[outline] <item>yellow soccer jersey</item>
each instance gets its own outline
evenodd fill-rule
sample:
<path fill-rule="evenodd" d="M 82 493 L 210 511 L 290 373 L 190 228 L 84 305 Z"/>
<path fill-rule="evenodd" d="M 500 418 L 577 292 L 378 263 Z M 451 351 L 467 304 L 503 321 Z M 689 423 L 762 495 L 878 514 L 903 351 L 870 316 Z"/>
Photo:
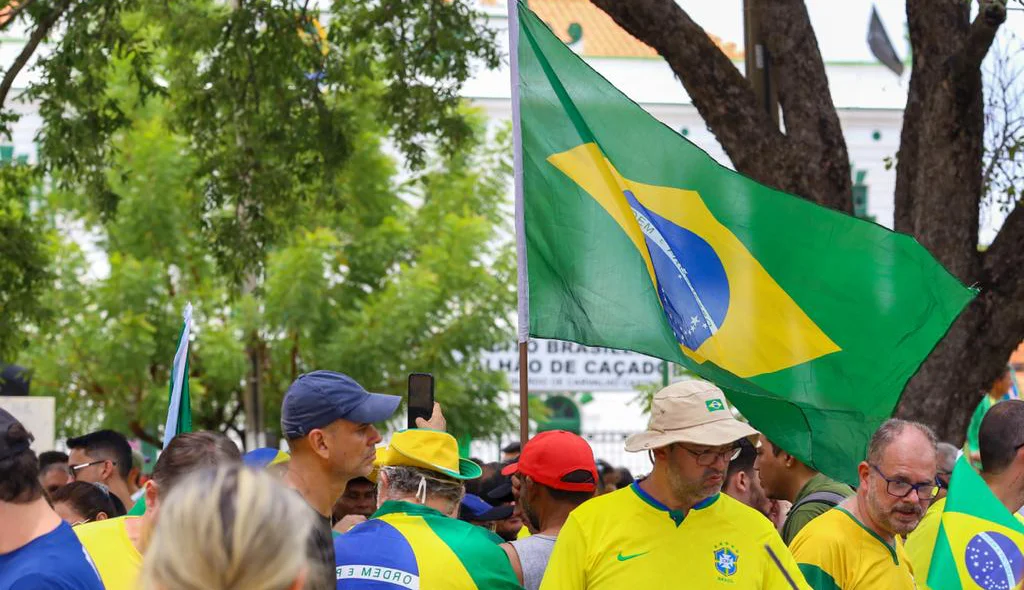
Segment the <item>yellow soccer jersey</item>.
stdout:
<path fill-rule="evenodd" d="M 139 517 L 121 517 L 82 524 L 73 529 L 92 559 L 107 590 L 134 590 L 137 586 L 136 581 L 142 562 L 142 556 L 135 548 L 128 536 L 125 526 L 125 521 Z"/>
<path fill-rule="evenodd" d="M 617 590 L 633 588 L 661 588 L 678 583 L 687 588 L 744 590 L 748 589 L 787 590 L 792 588 L 767 553 L 765 545 L 769 545 L 801 589 L 807 589 L 794 560 L 772 524 L 761 514 L 724 494 L 718 494 L 698 504 L 684 518 L 680 511 L 672 511 L 648 495 L 635 483 L 630 486 L 588 501 L 572 512 L 558 536 L 540 590 Z"/>
<path fill-rule="evenodd" d="M 812 521 L 801 530 L 790 545 L 791 551 L 807 581 L 814 590 L 912 590 L 916 588 L 912 567 L 901 540 L 897 537 L 894 547 L 889 545 L 875 533 L 867 529 L 847 510 L 837 507 L 823 514 Z"/>

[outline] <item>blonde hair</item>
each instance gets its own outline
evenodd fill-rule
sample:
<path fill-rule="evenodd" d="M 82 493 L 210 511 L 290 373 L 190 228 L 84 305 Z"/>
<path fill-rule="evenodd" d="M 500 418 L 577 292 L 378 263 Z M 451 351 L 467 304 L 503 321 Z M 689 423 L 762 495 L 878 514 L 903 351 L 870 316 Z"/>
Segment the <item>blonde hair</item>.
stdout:
<path fill-rule="evenodd" d="M 312 512 L 294 492 L 287 490 L 266 473 L 237 465 L 225 465 L 192 473 L 160 503 L 160 520 L 145 554 L 141 577 L 141 587 L 147 590 L 287 590 L 301 576 L 309 573 L 310 567 L 306 551 L 307 541 L 314 523 Z"/>

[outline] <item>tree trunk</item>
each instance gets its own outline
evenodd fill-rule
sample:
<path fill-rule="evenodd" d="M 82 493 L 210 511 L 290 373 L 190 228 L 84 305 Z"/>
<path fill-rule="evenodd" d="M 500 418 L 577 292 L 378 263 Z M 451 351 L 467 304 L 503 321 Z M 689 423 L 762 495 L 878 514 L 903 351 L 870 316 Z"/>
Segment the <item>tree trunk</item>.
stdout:
<path fill-rule="evenodd" d="M 752 8 L 759 12 L 762 37 L 773 60 L 773 68 L 786 129 L 785 135 L 775 125 L 756 97 L 750 84 L 701 28 L 674 0 L 592 0 L 623 28 L 658 51 L 666 60 L 685 88 L 698 111 L 738 171 L 760 182 L 839 210 L 852 211 L 852 186 L 848 153 L 828 86 L 825 69 L 803 0 L 754 0 Z"/>
<path fill-rule="evenodd" d="M 972 24 L 967 3 L 908 0 L 907 12 L 915 58 L 897 168 L 896 215 L 897 229 L 912 234 L 963 283 L 981 288 L 981 294 L 957 320 L 905 389 L 897 415 L 931 424 L 941 439 L 961 444 L 971 412 L 1024 334 L 1024 324 L 1015 315 L 1013 276 L 997 276 L 999 268 L 1008 263 L 1004 246 L 990 257 L 978 251 L 979 211 L 983 190 L 984 109 L 981 64 L 999 26 L 1005 19 L 1005 9 L 998 5 L 984 5 Z M 1004 230 L 1003 238 L 1013 233 L 1012 221 Z"/>
<path fill-rule="evenodd" d="M 978 249 L 979 206 L 982 198 L 982 160 L 984 129 L 981 63 L 1006 15 L 1004 3 L 994 0 L 982 0 L 976 20 L 970 21 L 970 3 L 959 0 L 907 0 L 907 13 L 914 58 L 897 167 L 895 202 L 895 229 L 913 235 L 965 284 L 977 286 L 982 293 L 963 313 L 905 389 L 897 414 L 933 425 L 942 439 L 960 444 L 974 406 L 1024 335 L 1024 218 L 1019 206 L 1010 216 L 991 248 L 983 254 Z M 852 208 L 849 156 L 830 92 L 823 62 L 803 0 L 752 0 L 761 24 L 761 36 L 771 55 L 786 129 L 781 133 L 761 108 L 747 81 L 675 0 L 591 0 L 624 29 L 659 52 L 679 78 L 696 107 L 738 171 L 768 185 L 847 212 Z"/>

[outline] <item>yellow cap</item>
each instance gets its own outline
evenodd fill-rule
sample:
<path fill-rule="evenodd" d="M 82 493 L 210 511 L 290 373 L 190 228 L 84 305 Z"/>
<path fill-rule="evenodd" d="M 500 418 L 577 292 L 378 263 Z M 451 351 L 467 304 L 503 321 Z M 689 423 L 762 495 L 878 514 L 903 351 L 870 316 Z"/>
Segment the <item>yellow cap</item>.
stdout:
<path fill-rule="evenodd" d="M 457 440 L 451 435 L 441 431 L 426 429 L 410 429 L 397 432 L 392 436 L 388 446 L 377 449 L 375 468 L 390 466 L 407 466 L 420 468 L 440 473 L 456 479 L 464 480 L 479 478 L 482 472 L 476 463 L 459 457 Z"/>

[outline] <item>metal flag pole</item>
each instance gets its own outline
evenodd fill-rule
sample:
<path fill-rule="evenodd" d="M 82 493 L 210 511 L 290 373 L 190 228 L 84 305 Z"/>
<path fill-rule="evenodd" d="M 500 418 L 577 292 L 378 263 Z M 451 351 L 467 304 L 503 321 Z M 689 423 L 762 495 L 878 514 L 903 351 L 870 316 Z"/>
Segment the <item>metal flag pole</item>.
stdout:
<path fill-rule="evenodd" d="M 799 588 L 790 574 L 784 567 L 778 557 L 769 545 L 765 543 L 764 547 L 774 563 L 783 575 L 793 590 L 799 590 Z"/>
<path fill-rule="evenodd" d="M 518 51 L 519 35 L 518 0 L 508 0 L 508 27 L 513 136 L 513 160 L 515 199 L 515 222 L 517 253 L 519 373 L 520 437 L 520 444 L 524 446 L 529 437 L 528 380 L 529 300 L 525 224 L 523 204 L 523 168 L 520 108 L 519 69 Z"/>
<path fill-rule="evenodd" d="M 528 342 L 519 342 L 519 368 L 520 436 L 521 445 L 525 445 L 529 438 L 529 413 L 528 404 L 529 400 L 528 387 Z"/>

